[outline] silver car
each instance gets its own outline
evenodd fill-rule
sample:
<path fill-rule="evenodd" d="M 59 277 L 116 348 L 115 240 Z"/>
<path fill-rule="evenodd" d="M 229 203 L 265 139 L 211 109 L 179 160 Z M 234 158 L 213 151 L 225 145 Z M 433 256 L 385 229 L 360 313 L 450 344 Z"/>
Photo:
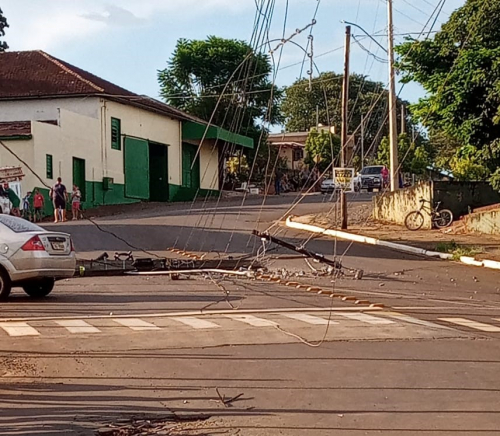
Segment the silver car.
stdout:
<path fill-rule="evenodd" d="M 26 220 L 12 216 L 0 214 L 0 299 L 8 298 L 12 287 L 20 286 L 31 297 L 45 297 L 52 291 L 56 280 L 72 277 L 75 271 L 76 259 L 74 250 L 70 235 L 58 232 L 49 232 Z"/>
<path fill-rule="evenodd" d="M 321 191 L 321 193 L 326 194 L 331 194 L 335 192 L 340 190 L 340 187 L 336 185 L 334 180 L 332 179 L 327 179 L 322 182 L 320 187 Z"/>

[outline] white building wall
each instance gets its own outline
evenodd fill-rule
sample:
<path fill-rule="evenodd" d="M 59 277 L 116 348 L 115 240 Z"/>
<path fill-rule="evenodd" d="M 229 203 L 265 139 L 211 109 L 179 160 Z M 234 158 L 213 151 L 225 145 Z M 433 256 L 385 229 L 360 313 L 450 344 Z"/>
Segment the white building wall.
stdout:
<path fill-rule="evenodd" d="M 111 148 L 111 118 L 120 119 L 122 136 L 130 136 L 168 145 L 168 168 L 169 184 L 181 185 L 181 122 L 177 120 L 141 109 L 110 101 L 102 101 L 103 113 L 103 131 L 105 135 L 104 159 L 106 176 L 113 177 L 116 183 L 124 183 L 123 152 L 123 137 L 121 150 L 115 150 Z"/>
<path fill-rule="evenodd" d="M 64 110 L 60 110 L 60 126 L 32 121 L 32 132 L 35 146 L 34 151 L 35 170 L 42 178 L 46 185 L 51 186 L 55 183 L 57 177 L 61 177 L 68 190 L 72 187 L 73 173 L 73 157 L 84 159 L 86 166 L 86 181 L 102 181 L 102 170 L 100 136 L 100 123 L 98 119 L 88 117 Z M 46 179 L 46 154 L 53 155 L 53 179 Z M 35 185 L 40 186 L 40 181 Z"/>
<path fill-rule="evenodd" d="M 32 140 L 18 141 L 7 141 L 14 146 L 20 157 L 30 165 L 48 186 L 52 186 L 59 175 L 69 189 L 72 183 L 72 157 L 86 159 L 86 181 L 102 182 L 103 177 L 113 177 L 116 184 L 124 184 L 123 136 L 130 136 L 168 145 L 169 184 L 182 186 L 182 126 L 180 121 L 141 109 L 94 97 L 87 98 L 72 98 L 38 99 L 18 101 L 0 102 L 0 121 L 32 121 Z M 212 151 L 213 144 L 207 142 L 200 151 L 200 179 L 202 189 L 218 189 L 218 165 L 217 150 Z M 120 151 L 111 148 L 111 117 L 121 119 L 122 146 Z M 26 176 L 22 184 L 23 194 L 37 186 L 42 187 L 42 183 L 23 166 Z M 17 158 L 0 149 L 0 165 L 18 165 Z M 46 154 L 53 155 L 53 179 L 46 179 Z M 36 122 L 38 120 L 57 120 L 59 125 Z"/>
<path fill-rule="evenodd" d="M 29 169 L 16 157 L 3 147 L 0 147 L 0 167 L 9 167 L 7 166 L 21 167 L 25 176 L 21 183 L 21 194 L 23 196 L 35 186 L 40 186 L 40 183 Z M 30 167 L 34 169 L 34 139 L 28 140 L 3 140 L 4 144 L 10 149 L 23 161 L 27 163 Z"/>
<path fill-rule="evenodd" d="M 218 153 L 217 144 L 212 140 L 205 140 L 200 149 L 200 185 L 201 189 L 217 190 L 219 189 L 218 160 Z"/>
<path fill-rule="evenodd" d="M 47 189 L 55 183 L 57 177 L 61 177 L 68 190 L 71 189 L 73 176 L 73 157 L 84 159 L 86 163 L 86 180 L 91 181 L 102 181 L 102 168 L 100 154 L 100 125 L 99 120 L 80 115 L 64 110 L 60 110 L 59 114 L 60 126 L 41 122 L 32 121 L 31 130 L 33 138 L 29 140 L 4 141 L 6 145 L 15 152 L 19 159 L 3 148 L 0 149 L 0 166 L 21 166 L 25 175 L 21 185 L 22 195 L 38 187 Z M 46 154 L 52 155 L 52 179 L 47 178 Z M 37 174 L 35 175 L 28 167 L 28 166 Z"/>
<path fill-rule="evenodd" d="M 89 117 L 98 119 L 100 117 L 99 108 L 99 98 L 95 97 L 80 97 L 78 98 L 64 98 L 38 99 L 6 101 L 0 101 L 0 121 L 18 121 L 41 120 L 59 120 L 59 109 L 63 109 Z"/>

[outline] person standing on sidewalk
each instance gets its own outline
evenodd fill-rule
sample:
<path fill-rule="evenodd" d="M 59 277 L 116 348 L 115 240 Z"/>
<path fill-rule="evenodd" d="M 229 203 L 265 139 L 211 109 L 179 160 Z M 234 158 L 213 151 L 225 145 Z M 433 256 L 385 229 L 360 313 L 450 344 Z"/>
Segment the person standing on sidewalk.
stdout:
<path fill-rule="evenodd" d="M 384 165 L 381 171 L 382 181 L 382 188 L 384 189 L 388 187 L 389 185 L 389 173 L 388 168 Z"/>
<path fill-rule="evenodd" d="M 19 197 L 17 195 L 14 190 L 12 190 L 7 182 L 5 182 L 3 188 L 5 193 L 9 200 L 12 205 L 11 214 L 12 215 L 19 217 L 20 215 L 20 207 L 21 201 Z"/>
<path fill-rule="evenodd" d="M 73 190 L 71 195 L 72 205 L 72 220 L 78 220 L 80 216 L 81 194 L 81 192 L 78 186 L 74 185 L 73 186 Z"/>
<path fill-rule="evenodd" d="M 34 215 L 34 222 L 41 221 L 43 217 L 43 212 L 44 204 L 45 200 L 42 194 L 40 193 L 38 188 L 36 188 L 35 191 L 33 199 Z"/>
<path fill-rule="evenodd" d="M 281 170 L 279 169 L 277 169 L 275 173 L 275 194 L 280 196 L 281 192 L 282 174 Z"/>
<path fill-rule="evenodd" d="M 25 197 L 23 197 L 22 206 L 22 214 L 23 218 L 29 221 L 33 220 L 32 219 L 31 207 L 30 203 L 31 195 L 31 191 L 28 191 Z"/>
<path fill-rule="evenodd" d="M 67 192 L 66 188 L 64 184 L 62 184 L 62 180 L 59 176 L 55 185 L 51 189 L 50 195 L 53 202 L 54 208 L 54 222 L 58 223 L 60 219 L 64 222 L 66 221 L 66 212 Z M 61 217 L 59 217 L 59 213 L 61 213 Z"/>

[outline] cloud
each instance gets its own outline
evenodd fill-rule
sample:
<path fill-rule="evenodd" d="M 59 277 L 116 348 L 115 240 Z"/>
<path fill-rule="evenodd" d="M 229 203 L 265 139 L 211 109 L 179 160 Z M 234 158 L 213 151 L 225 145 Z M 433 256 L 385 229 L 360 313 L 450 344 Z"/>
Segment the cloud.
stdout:
<path fill-rule="evenodd" d="M 90 12 L 82 15 L 82 17 L 92 21 L 102 22 L 112 26 L 122 26 L 126 27 L 130 26 L 143 25 L 148 21 L 146 19 L 138 17 L 130 11 L 121 7 L 113 5 L 107 5 L 103 13 Z"/>
<path fill-rule="evenodd" d="M 80 42 L 85 43 L 88 38 L 102 37 L 110 29 L 115 27 L 142 26 L 162 15 L 169 21 L 174 20 L 190 25 L 198 19 L 207 19 L 214 14 L 235 14 L 255 8 L 254 0 L 182 0 L 181 7 L 178 0 L 119 0 L 87 0 L 83 1 L 51 0 L 2 0 L 2 7 L 10 25 L 5 39 L 12 50 L 42 49 L 48 51 Z"/>

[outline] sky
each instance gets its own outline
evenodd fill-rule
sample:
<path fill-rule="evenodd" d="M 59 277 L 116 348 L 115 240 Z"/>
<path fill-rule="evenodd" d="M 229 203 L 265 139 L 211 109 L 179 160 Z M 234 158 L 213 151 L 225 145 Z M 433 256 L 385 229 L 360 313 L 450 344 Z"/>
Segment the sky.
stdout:
<path fill-rule="evenodd" d="M 159 98 L 157 71 L 165 68 L 179 38 L 204 39 L 209 35 L 246 40 L 252 35 L 257 0 L 4 0 L 0 0 L 0 6 L 10 25 L 5 37 L 11 51 L 39 49 L 134 92 Z M 316 24 L 312 27 L 314 60 L 320 71 L 334 71 L 340 74 L 343 69 L 345 24 L 341 20 L 353 22 L 374 36 L 386 48 L 387 11 L 386 0 L 287 0 L 277 0 L 271 27 L 270 38 L 281 38 L 284 26 L 286 5 L 288 9 L 285 31 L 286 38 L 310 23 L 317 8 Z M 406 33 L 429 31 L 433 20 L 425 27 L 440 0 L 394 0 L 395 43 L 402 42 Z M 362 36 L 363 32 L 353 26 L 353 34 L 370 54 L 353 41 L 351 56 L 351 72 L 367 75 L 371 79 L 387 83 L 388 73 L 387 63 L 381 61 L 385 54 L 372 40 Z M 290 84 L 299 77 L 307 74 L 308 66 L 303 64 L 304 55 L 302 50 L 290 43 L 285 45 L 276 81 L 281 86 Z M 464 4 L 465 0 L 447 0 L 434 28 L 438 30 L 454 10 Z M 402 98 L 414 102 L 424 95 L 423 90 L 415 83 L 404 87 L 400 94 Z M 293 41 L 305 47 L 309 30 L 295 37 Z"/>

